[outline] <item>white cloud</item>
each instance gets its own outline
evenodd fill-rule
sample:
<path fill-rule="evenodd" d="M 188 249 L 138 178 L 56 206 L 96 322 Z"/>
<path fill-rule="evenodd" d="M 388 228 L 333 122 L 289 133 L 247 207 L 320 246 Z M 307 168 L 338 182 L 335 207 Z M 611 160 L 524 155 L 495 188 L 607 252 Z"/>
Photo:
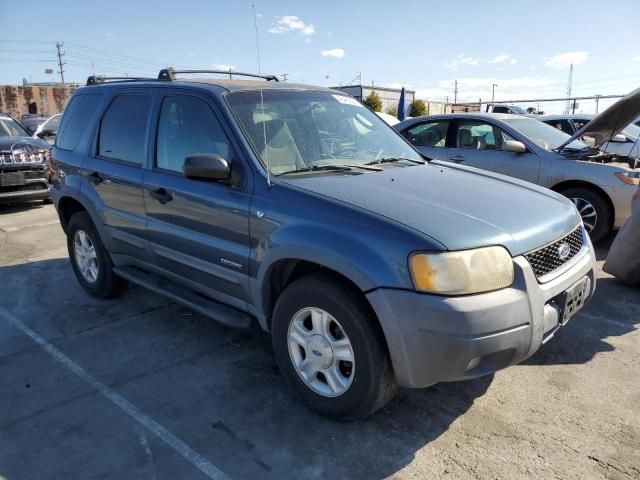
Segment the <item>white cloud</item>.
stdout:
<path fill-rule="evenodd" d="M 233 65 L 227 64 L 223 64 L 217 63 L 219 64 L 214 64 L 213 68 L 216 70 L 228 71 L 232 70 L 231 71 L 235 70 L 235 66 Z"/>
<path fill-rule="evenodd" d="M 191 51 L 189 53 L 188 51 L 188 56 L 191 57 L 195 56 L 195 53 Z"/>
<path fill-rule="evenodd" d="M 275 25 L 268 29 L 268 33 L 278 34 L 282 34 L 290 32 L 295 32 L 307 36 L 315 34 L 315 28 L 313 24 L 306 24 L 300 17 L 294 16 L 280 16 L 276 18 Z"/>
<path fill-rule="evenodd" d="M 106 36 L 109 37 L 113 37 L 113 33 L 111 32 L 106 32 Z"/>
<path fill-rule="evenodd" d="M 562 69 L 570 66 L 571 64 L 576 65 L 580 64 L 587 60 L 588 56 L 588 52 L 582 51 L 575 52 L 567 52 L 544 58 L 545 65 L 554 68 Z"/>
<path fill-rule="evenodd" d="M 639 56 L 634 57 L 633 56 L 632 61 L 639 61 L 640 63 L 640 54 Z"/>
<path fill-rule="evenodd" d="M 312 42 L 311 38 L 305 38 L 304 42 L 306 43 L 310 43 Z"/>
<path fill-rule="evenodd" d="M 513 64 L 517 63 L 517 59 L 513 58 L 511 59 L 510 59 L 509 63 L 513 65 Z"/>
<path fill-rule="evenodd" d="M 553 80 L 545 77 L 523 77 L 502 79 L 496 78 L 470 77 L 468 78 L 462 78 L 458 79 L 458 89 L 469 88 L 490 88 L 493 83 L 499 84 L 499 88 L 507 89 L 508 88 L 529 88 L 546 87 L 553 84 Z M 437 83 L 440 88 L 452 87 L 454 80 L 443 80 Z"/>
<path fill-rule="evenodd" d="M 263 16 L 263 14 L 261 13 L 257 13 L 256 16 L 258 18 L 262 18 Z"/>
<path fill-rule="evenodd" d="M 498 63 L 502 63 L 508 61 L 510 61 L 512 56 L 511 54 L 510 54 L 503 53 L 498 55 L 487 61 L 487 63 L 493 64 Z"/>
<path fill-rule="evenodd" d="M 459 65 L 468 65 L 477 66 L 481 62 L 480 58 L 476 58 L 464 55 L 465 54 L 459 54 L 453 59 L 447 62 L 445 62 L 444 67 L 452 70 L 456 70 Z"/>
<path fill-rule="evenodd" d="M 343 58 L 345 55 L 345 51 L 341 48 L 335 48 L 333 49 L 325 50 L 321 52 L 322 57 L 326 57 Z"/>

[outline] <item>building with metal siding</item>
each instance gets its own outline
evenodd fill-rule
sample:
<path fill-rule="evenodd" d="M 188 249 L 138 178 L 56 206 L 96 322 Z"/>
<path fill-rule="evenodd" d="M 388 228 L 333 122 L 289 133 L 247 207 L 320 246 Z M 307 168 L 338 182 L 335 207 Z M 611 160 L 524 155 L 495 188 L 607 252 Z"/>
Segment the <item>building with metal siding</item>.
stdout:
<path fill-rule="evenodd" d="M 371 94 L 374 90 L 381 99 L 383 107 L 381 111 L 385 113 L 392 107 L 397 108 L 400 98 L 401 90 L 392 88 L 361 85 L 349 85 L 345 86 L 331 87 L 349 94 L 361 101 Z M 427 107 L 427 114 L 441 114 L 446 112 L 446 104 L 443 102 L 439 102 L 424 100 Z M 409 116 L 409 106 L 415 99 L 415 91 L 405 89 L 405 112 Z"/>

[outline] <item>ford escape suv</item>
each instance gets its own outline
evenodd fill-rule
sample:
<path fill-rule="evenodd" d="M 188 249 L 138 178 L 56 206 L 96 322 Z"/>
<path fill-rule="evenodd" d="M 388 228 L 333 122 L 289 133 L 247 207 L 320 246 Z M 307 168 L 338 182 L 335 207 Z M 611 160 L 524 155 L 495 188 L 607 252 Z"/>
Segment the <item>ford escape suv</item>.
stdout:
<path fill-rule="evenodd" d="M 526 182 L 464 166 L 430 164 L 409 143 L 355 99 L 335 90 L 277 82 L 273 76 L 245 80 L 189 79 L 188 73 L 163 69 L 157 79 L 126 81 L 90 78 L 87 85 L 75 91 L 64 114 L 52 156 L 52 195 L 67 239 L 71 265 L 80 284 L 89 294 L 103 298 L 117 296 L 130 281 L 166 296 L 224 324 L 243 328 L 255 321 L 271 335 L 278 367 L 301 400 L 310 408 L 333 419 L 348 420 L 368 416 L 388 402 L 399 386 L 421 388 L 443 381 L 462 380 L 485 375 L 528 358 L 582 307 L 595 290 L 594 252 L 575 206 L 561 195 Z"/>

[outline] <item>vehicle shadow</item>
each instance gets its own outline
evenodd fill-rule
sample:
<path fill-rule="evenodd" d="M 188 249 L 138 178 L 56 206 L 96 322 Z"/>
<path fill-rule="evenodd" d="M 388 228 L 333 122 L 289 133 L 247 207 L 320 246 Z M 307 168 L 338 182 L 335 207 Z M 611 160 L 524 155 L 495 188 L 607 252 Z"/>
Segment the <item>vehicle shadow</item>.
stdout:
<path fill-rule="evenodd" d="M 440 384 L 423 390 L 402 390 L 394 401 L 370 419 L 351 423 L 339 423 L 325 419 L 309 411 L 298 402 L 277 369 L 269 336 L 256 327 L 246 330 L 234 330 L 193 313 L 152 293 L 133 286 L 117 300 L 98 300 L 88 297 L 77 284 L 67 259 L 56 259 L 0 268 L 0 278 L 7 279 L 7 289 L 0 291 L 0 304 L 51 341 L 75 362 L 107 384 L 161 424 L 169 425 L 197 451 L 210 452 L 210 460 L 233 478 L 385 478 L 393 475 L 412 462 L 417 452 L 448 430 L 454 421 L 471 409 L 476 399 L 486 393 L 493 380 L 491 376 L 465 382 Z M 81 443 L 66 444 L 63 440 L 56 445 L 61 457 Z M 44 404 L 38 408 L 46 412 L 47 392 L 40 392 Z M 24 344 L 16 354 L 34 346 Z M 108 415 L 96 408 L 95 415 Z M 37 447 L 24 444 L 26 450 Z"/>
<path fill-rule="evenodd" d="M 29 210 L 43 208 L 45 204 L 41 201 L 32 201 L 28 202 L 13 204 L 0 204 L 0 215 L 15 213 L 20 213 Z"/>
<path fill-rule="evenodd" d="M 557 332 L 554 338 L 540 348 L 541 349 L 524 363 L 530 365 L 573 364 L 579 364 L 589 362 L 597 353 L 613 351 L 614 347 L 605 340 L 609 337 L 622 336 L 638 328 L 640 321 L 640 289 L 627 286 L 610 276 L 606 276 L 598 279 L 596 291 L 590 302 L 564 327 Z"/>

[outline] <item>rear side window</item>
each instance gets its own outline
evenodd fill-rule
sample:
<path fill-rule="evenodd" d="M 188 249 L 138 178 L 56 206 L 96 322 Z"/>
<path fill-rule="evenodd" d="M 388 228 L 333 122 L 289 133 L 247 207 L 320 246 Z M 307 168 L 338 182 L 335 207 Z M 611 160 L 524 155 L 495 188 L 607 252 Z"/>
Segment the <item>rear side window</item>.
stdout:
<path fill-rule="evenodd" d="M 72 98 L 64 112 L 56 140 L 56 147 L 66 150 L 74 150 L 76 147 L 84 131 L 96 109 L 101 99 L 101 95 L 92 94 L 90 95 L 77 95 Z"/>
<path fill-rule="evenodd" d="M 98 152 L 100 156 L 140 165 L 144 163 L 146 156 L 146 134 L 151 105 L 151 95 L 123 94 L 116 97 L 107 110 L 101 122 L 98 145 Z"/>
<path fill-rule="evenodd" d="M 428 147 L 445 147 L 449 120 L 440 120 L 432 122 L 419 124 L 408 129 L 405 135 L 409 142 L 417 146 Z"/>

